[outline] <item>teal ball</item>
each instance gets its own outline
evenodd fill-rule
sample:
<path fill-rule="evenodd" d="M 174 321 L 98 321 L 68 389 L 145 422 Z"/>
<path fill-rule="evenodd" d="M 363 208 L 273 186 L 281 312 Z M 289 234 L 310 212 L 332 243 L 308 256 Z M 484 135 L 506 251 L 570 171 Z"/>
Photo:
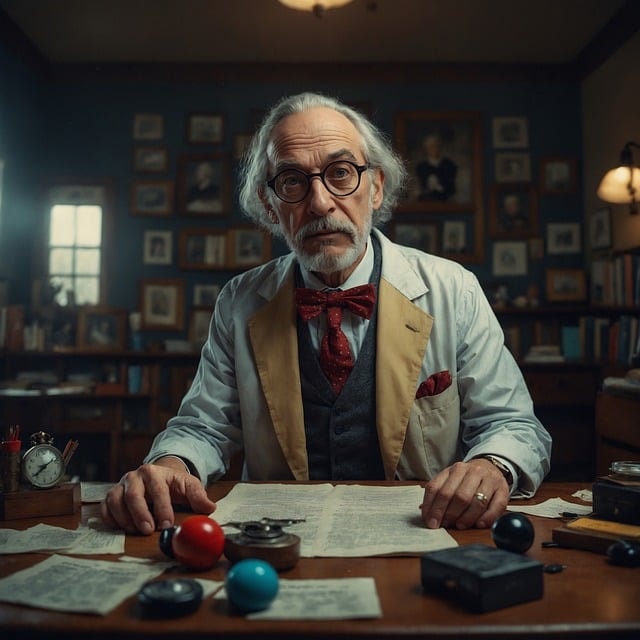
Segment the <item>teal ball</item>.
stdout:
<path fill-rule="evenodd" d="M 255 612 L 267 609 L 276 597 L 279 589 L 279 580 L 277 572 L 270 563 L 257 559 L 243 559 L 231 566 L 225 578 L 225 589 L 230 603 L 238 610 L 245 613 Z"/>

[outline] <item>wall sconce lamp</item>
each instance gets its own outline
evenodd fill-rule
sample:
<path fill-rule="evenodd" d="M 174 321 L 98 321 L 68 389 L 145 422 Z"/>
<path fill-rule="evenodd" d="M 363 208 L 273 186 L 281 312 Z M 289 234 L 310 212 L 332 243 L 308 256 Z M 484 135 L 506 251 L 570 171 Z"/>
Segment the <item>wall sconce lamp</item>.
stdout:
<path fill-rule="evenodd" d="M 319 18 L 323 15 L 325 10 L 333 8 L 337 8 L 348 4 L 354 0 L 278 0 L 284 5 L 290 8 L 305 11 L 313 12 L 315 16 Z"/>
<path fill-rule="evenodd" d="M 640 144 L 631 141 L 626 143 L 620 155 L 620 162 L 619 166 L 608 171 L 603 178 L 596 193 L 603 201 L 616 204 L 629 204 L 629 214 L 639 214 L 638 203 L 637 199 L 640 194 L 640 169 L 634 163 L 632 147 L 640 149 Z"/>

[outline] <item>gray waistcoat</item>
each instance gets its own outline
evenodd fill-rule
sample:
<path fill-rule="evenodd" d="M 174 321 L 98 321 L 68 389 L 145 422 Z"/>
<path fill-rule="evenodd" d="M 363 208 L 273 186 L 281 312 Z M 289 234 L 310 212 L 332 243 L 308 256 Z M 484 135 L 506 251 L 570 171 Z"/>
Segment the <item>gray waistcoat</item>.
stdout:
<path fill-rule="evenodd" d="M 306 323 L 298 317 L 297 327 L 305 429 L 310 480 L 368 480 L 385 479 L 376 428 L 376 410 L 375 377 L 377 305 L 368 326 L 364 341 L 353 369 L 339 395 L 335 394 L 320 366 L 318 356 L 314 353 Z M 375 259 L 371 282 L 378 283 L 380 277 L 381 261 L 379 248 L 374 240 Z"/>

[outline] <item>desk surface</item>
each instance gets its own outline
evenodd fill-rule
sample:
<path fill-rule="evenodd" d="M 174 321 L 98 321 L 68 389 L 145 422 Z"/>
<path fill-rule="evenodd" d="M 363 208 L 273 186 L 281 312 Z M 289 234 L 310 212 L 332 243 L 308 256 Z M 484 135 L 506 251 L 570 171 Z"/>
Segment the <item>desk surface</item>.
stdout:
<path fill-rule="evenodd" d="M 295 568 L 283 574 L 287 579 L 371 576 L 375 578 L 383 614 L 380 619 L 337 621 L 250 621 L 228 614 L 217 601 L 208 600 L 192 615 L 181 619 L 164 621 L 142 620 L 136 615 L 133 598 L 124 602 L 107 616 L 64 614 L 50 611 L 0 603 L 0 626 L 3 638 L 43 636 L 48 639 L 81 637 L 128 638 L 204 638 L 212 635 L 217 638 L 324 638 L 333 637 L 376 638 L 519 638 L 640 638 L 640 569 L 617 568 L 607 563 L 605 556 L 587 551 L 540 547 L 543 541 L 551 540 L 551 530 L 560 524 L 558 520 L 531 516 L 536 534 L 534 544 L 526 554 L 545 563 L 561 563 L 568 567 L 561 573 L 544 575 L 544 597 L 539 600 L 483 614 L 470 613 L 452 602 L 422 593 L 420 582 L 420 565 L 418 557 L 336 558 L 301 558 Z M 158 547 L 158 533 L 149 537 L 127 536 L 126 555 L 162 559 Z M 42 561 L 44 554 L 31 553 L 0 557 L 0 577 Z M 557 496 L 572 500 L 570 493 L 586 485 L 551 483 L 543 485 L 535 498 L 524 503 L 533 503 Z M 96 505 L 84 505 L 82 515 L 48 518 L 47 523 L 72 528 L 96 513 Z M 460 544 L 479 543 L 493 544 L 489 530 L 451 531 Z M 228 564 L 224 557 L 215 568 L 197 576 L 222 581 Z M 234 485 L 230 482 L 221 482 L 209 489 L 213 499 L 221 497 Z M 21 529 L 34 525 L 34 519 L 1 523 L 6 527 Z M 113 559 L 113 556 L 95 556 L 101 559 Z"/>

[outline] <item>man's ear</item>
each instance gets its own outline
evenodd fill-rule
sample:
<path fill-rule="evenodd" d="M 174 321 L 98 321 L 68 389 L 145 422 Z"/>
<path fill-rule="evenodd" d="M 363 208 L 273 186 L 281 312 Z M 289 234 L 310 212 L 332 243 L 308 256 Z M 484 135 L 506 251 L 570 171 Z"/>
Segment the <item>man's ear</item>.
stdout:
<path fill-rule="evenodd" d="M 279 219 L 275 211 L 268 198 L 265 190 L 261 187 L 258 191 L 258 195 L 265 209 L 266 214 L 268 218 L 272 224 L 279 224 Z"/>
<path fill-rule="evenodd" d="M 378 209 L 381 205 L 383 200 L 384 190 L 384 183 L 385 177 L 383 172 L 378 168 L 373 171 L 375 171 L 374 176 L 372 182 L 373 186 L 372 199 L 372 207 L 374 210 Z"/>

